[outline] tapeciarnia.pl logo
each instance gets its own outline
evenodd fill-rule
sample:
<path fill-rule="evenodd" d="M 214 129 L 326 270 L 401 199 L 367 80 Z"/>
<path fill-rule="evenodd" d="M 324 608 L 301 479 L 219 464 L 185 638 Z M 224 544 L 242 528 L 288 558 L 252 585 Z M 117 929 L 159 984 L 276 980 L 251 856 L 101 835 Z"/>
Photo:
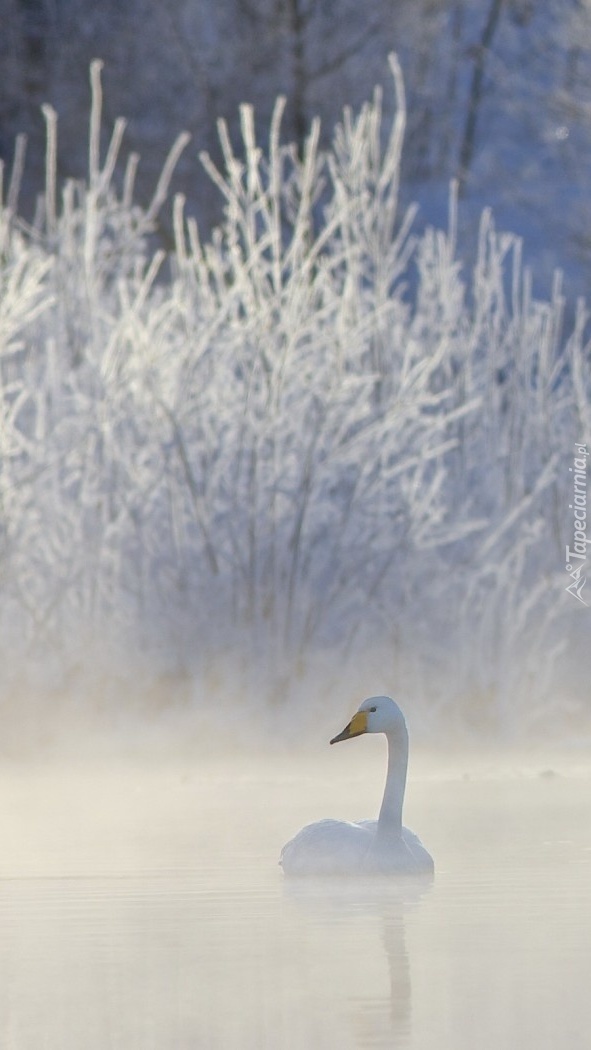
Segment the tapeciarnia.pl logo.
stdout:
<path fill-rule="evenodd" d="M 572 465 L 568 470 L 573 473 L 573 502 L 568 506 L 574 513 L 573 549 L 566 545 L 566 570 L 571 578 L 571 582 L 566 586 L 566 590 L 587 607 L 588 603 L 583 597 L 582 592 L 586 582 L 586 576 L 585 572 L 587 555 L 587 544 L 591 543 L 591 538 L 587 539 L 587 460 L 589 453 L 586 444 L 575 443 L 575 454 Z"/>

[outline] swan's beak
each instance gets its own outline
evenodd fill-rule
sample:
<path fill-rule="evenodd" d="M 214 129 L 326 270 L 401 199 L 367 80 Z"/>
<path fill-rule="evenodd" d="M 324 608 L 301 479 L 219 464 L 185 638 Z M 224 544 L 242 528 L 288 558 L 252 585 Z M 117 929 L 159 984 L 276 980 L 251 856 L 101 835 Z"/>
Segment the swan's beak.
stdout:
<path fill-rule="evenodd" d="M 330 744 L 353 738 L 363 734 L 367 732 L 367 713 L 364 711 L 359 711 L 354 716 L 342 732 L 330 740 Z"/>

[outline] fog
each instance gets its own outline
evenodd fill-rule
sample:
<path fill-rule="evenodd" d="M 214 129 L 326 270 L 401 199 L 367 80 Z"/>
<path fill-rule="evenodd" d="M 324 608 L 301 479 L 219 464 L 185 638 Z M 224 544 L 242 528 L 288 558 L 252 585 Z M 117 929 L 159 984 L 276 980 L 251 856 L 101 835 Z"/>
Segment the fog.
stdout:
<path fill-rule="evenodd" d="M 436 858 L 433 884 L 386 879 L 285 879 L 277 863 L 280 846 L 301 824 L 328 815 L 353 819 L 375 815 L 382 786 L 383 741 L 367 738 L 330 750 L 325 740 L 304 752 L 248 756 L 140 759 L 4 762 L 0 778 L 0 981 L 0 1041 L 7 1050 L 79 1050 L 198 1047 L 251 1048 L 349 1047 L 450 1048 L 521 1046 L 526 1050 L 585 1047 L 591 1014 L 588 991 L 588 967 L 591 930 L 591 766 L 588 755 L 563 753 L 548 767 L 548 754 L 440 755 L 413 750 L 405 816 Z"/>

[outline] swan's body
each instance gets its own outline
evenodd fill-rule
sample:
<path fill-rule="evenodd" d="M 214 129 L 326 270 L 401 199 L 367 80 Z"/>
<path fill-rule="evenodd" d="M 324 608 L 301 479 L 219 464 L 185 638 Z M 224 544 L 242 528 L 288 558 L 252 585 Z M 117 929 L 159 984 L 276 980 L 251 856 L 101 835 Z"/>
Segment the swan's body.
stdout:
<path fill-rule="evenodd" d="M 408 761 L 408 735 L 403 714 L 397 704 L 388 697 L 373 697 L 364 701 L 350 722 L 340 734 L 331 740 L 331 744 L 367 733 L 385 733 L 388 743 L 388 769 L 383 799 L 378 820 L 355 823 L 330 819 L 307 825 L 283 847 L 280 862 L 286 875 L 393 874 L 407 875 L 431 874 L 434 868 L 433 860 L 416 835 L 402 826 L 402 813 Z"/>

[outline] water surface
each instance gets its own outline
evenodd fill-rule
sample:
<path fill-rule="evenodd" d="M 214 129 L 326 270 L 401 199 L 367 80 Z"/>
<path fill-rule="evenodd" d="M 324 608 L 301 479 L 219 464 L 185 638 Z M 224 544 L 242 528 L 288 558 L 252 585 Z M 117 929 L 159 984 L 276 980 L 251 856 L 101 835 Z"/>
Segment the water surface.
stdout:
<path fill-rule="evenodd" d="M 438 772 L 418 760 L 407 794 L 406 820 L 434 854 L 437 870 L 433 885 L 399 884 L 386 879 L 286 881 L 276 863 L 281 844 L 304 823 L 326 815 L 355 819 L 377 813 L 382 780 L 381 755 L 343 750 L 339 757 L 293 758 L 88 766 L 15 764 L 0 775 L 0 1046 L 6 1050 L 257 1050 L 391 1047 L 413 1050 L 587 1049 L 591 1027 L 591 783 L 588 767 L 565 764 L 558 774 L 539 763 L 472 770 L 460 760 Z"/>

